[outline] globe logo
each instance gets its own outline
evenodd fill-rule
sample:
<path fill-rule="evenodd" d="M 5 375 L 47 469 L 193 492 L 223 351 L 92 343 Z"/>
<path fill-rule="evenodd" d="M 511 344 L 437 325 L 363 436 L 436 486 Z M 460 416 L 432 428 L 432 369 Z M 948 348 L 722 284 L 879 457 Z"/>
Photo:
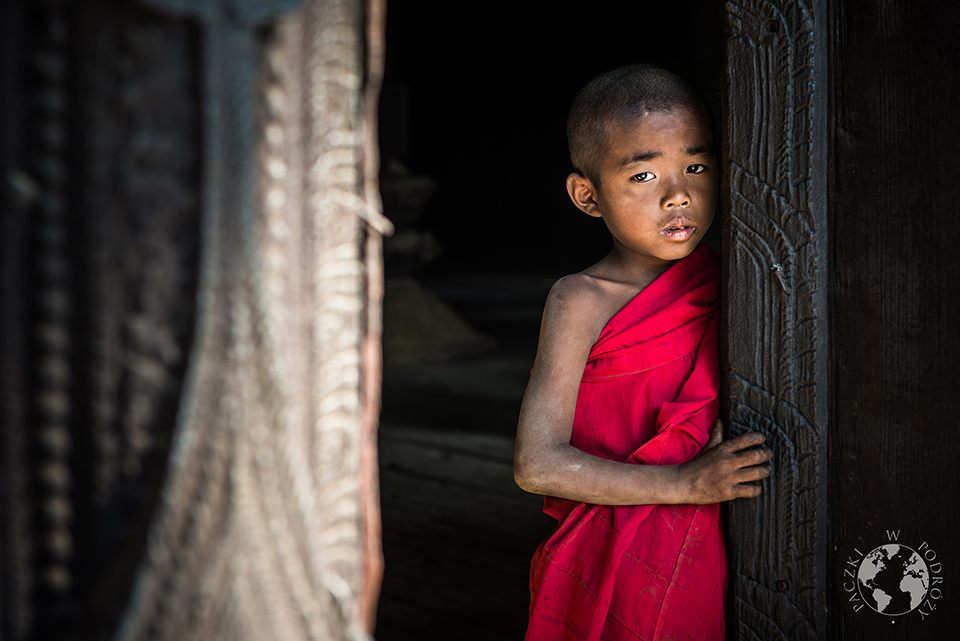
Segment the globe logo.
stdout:
<path fill-rule="evenodd" d="M 857 580 L 861 597 L 866 604 L 878 613 L 890 616 L 895 616 L 905 614 L 917 608 L 922 602 L 928 591 L 930 574 L 927 564 L 915 550 L 902 544 L 887 544 L 875 548 L 864 557 L 857 572 Z"/>

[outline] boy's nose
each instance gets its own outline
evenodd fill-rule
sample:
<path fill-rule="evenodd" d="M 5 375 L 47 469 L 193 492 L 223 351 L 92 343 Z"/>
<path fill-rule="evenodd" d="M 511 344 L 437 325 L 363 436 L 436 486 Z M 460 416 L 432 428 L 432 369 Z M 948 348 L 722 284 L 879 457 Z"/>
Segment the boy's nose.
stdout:
<path fill-rule="evenodd" d="M 679 185 L 675 185 L 666 192 L 662 200 L 662 206 L 664 209 L 683 208 L 690 206 L 690 197 L 687 191 Z"/>
<path fill-rule="evenodd" d="M 683 173 L 675 172 L 665 172 L 663 186 L 664 190 L 661 201 L 661 207 L 665 210 L 670 210 L 689 207 L 691 199 L 687 188 L 688 184 Z"/>

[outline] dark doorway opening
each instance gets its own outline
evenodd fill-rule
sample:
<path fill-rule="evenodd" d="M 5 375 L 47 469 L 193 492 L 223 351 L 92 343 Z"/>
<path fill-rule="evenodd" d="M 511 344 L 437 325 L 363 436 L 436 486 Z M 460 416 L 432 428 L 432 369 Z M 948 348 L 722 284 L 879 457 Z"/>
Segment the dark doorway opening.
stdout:
<path fill-rule="evenodd" d="M 528 562 L 538 542 L 549 533 L 554 521 L 539 513 L 540 499 L 521 491 L 512 484 L 512 447 L 521 398 L 535 353 L 542 305 L 552 281 L 598 261 L 609 250 L 609 237 L 601 222 L 583 215 L 569 202 L 563 182 L 570 170 L 565 137 L 566 110 L 574 94 L 593 74 L 624 63 L 649 62 L 671 68 L 695 81 L 716 107 L 720 66 L 719 2 L 704 0 L 662 8 L 582 5 L 572 12 L 498 0 L 474 6 L 431 1 L 389 4 L 386 74 L 381 105 L 381 145 L 386 213 L 398 222 L 398 236 L 386 244 L 385 363 L 381 441 L 381 487 L 384 522 L 383 539 L 386 567 L 376 635 L 380 641 L 447 639 L 519 639 L 526 626 Z M 719 247 L 719 217 L 711 230 L 713 246 Z M 437 301 L 460 321 L 431 308 Z"/>

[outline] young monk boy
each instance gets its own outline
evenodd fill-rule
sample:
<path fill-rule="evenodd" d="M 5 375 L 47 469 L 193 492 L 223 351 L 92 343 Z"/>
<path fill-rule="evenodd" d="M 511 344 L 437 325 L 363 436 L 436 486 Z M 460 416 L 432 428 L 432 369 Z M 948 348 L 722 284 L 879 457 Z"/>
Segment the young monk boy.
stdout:
<path fill-rule="evenodd" d="M 688 81 L 657 67 L 641 65 L 615 69 L 590 81 L 575 98 L 568 120 L 568 139 L 575 172 L 567 177 L 567 190 L 574 204 L 588 215 L 603 219 L 613 238 L 613 250 L 595 265 L 555 283 L 545 307 L 537 356 L 521 409 L 515 452 L 515 479 L 523 490 L 545 495 L 545 512 L 559 520 L 555 531 L 536 551 L 531 568 L 531 603 L 527 641 L 656 639 L 711 640 L 724 638 L 724 601 L 727 573 L 718 502 L 761 494 L 756 481 L 768 477 L 771 454 L 761 434 L 749 433 L 723 442 L 718 414 L 718 256 L 708 246 L 697 246 L 713 219 L 719 182 L 711 117 L 701 95 Z"/>

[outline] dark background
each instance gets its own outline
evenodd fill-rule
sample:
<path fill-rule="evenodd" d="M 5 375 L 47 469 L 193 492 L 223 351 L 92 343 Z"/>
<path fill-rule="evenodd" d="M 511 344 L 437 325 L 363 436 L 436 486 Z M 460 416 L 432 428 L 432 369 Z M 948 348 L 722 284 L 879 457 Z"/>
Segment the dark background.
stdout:
<path fill-rule="evenodd" d="M 386 248 L 385 355 L 380 451 L 385 571 L 376 636 L 382 641 L 485 641 L 522 638 L 527 623 L 529 563 L 534 550 L 556 522 L 541 513 L 542 498 L 519 491 L 512 479 L 512 449 L 521 400 L 536 351 L 540 317 L 547 291 L 555 278 L 587 268 L 610 251 L 610 237 L 602 221 L 584 215 L 569 201 L 564 182 L 571 169 L 564 130 L 568 106 L 578 89 L 597 73 L 620 65 L 645 61 L 675 70 L 699 85 L 716 111 L 720 65 L 718 1 L 702 1 L 666 6 L 607 3 L 578 4 L 575 12 L 544 4 L 496 1 L 474 4 L 392 1 L 388 3 L 386 69 L 380 112 L 382 165 L 385 177 L 395 159 L 416 176 L 431 176 L 437 186 L 414 226 L 435 236 L 442 252 L 437 258 L 411 270 Z M 402 297 L 390 277 L 411 275 L 496 346 L 468 357 L 439 358 L 440 344 L 427 341 L 421 362 L 398 362 L 389 339 L 402 326 L 405 333 L 426 335 L 435 321 L 426 315 L 411 323 L 390 310 L 416 308 L 419 302 L 397 303 Z M 717 218 L 711 230 L 718 239 L 720 224 Z"/>

